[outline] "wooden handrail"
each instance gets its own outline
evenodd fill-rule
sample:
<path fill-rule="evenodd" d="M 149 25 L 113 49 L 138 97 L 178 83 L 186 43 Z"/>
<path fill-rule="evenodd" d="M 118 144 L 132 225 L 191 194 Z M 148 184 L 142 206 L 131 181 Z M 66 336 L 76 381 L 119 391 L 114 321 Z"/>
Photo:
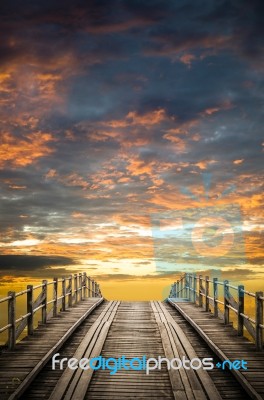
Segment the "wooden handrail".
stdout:
<path fill-rule="evenodd" d="M 8 306 L 8 323 L 4 326 L 0 328 L 0 333 L 8 330 L 8 339 L 7 344 L 9 349 L 13 350 L 19 337 L 27 327 L 27 334 L 31 336 L 34 332 L 34 314 L 41 309 L 41 323 L 46 324 L 48 319 L 52 317 L 56 317 L 60 311 L 64 311 L 80 301 L 88 297 L 102 297 L 102 295 L 98 284 L 84 272 L 85 273 L 80 273 L 61 278 L 55 278 L 51 281 L 43 280 L 42 283 L 35 286 L 29 284 L 26 289 L 16 293 L 17 292 L 10 291 L 6 297 L 0 299 L 0 303 L 6 302 Z M 16 315 L 17 311 L 16 302 L 16 297 L 26 295 L 26 313 L 17 318 Z M 53 292 L 52 299 L 48 301 L 48 286 L 53 285 Z M 42 290 L 34 300 L 34 291 L 40 289 Z M 48 313 L 47 306 L 53 304 L 51 309 Z M 59 282 L 61 289 L 61 294 L 59 294 Z M 57 309 L 61 307 L 59 311 Z"/>
<path fill-rule="evenodd" d="M 204 277 L 200 275 L 185 273 L 178 281 L 172 284 L 169 298 L 185 298 L 201 307 L 204 307 L 205 311 L 211 311 L 211 307 L 215 317 L 219 317 L 223 319 L 225 324 L 229 324 L 230 318 L 230 310 L 236 314 L 237 322 L 237 328 L 238 336 L 243 336 L 245 328 L 253 339 L 257 350 L 263 350 L 263 341 L 264 319 L 263 313 L 264 305 L 264 300 L 263 291 L 254 293 L 246 291 L 243 285 L 234 286 L 227 281 L 219 281 L 217 277 L 210 280 L 208 276 Z M 255 298 L 255 319 L 252 318 L 244 313 L 245 305 L 245 296 L 249 296 Z M 223 286 L 223 301 L 218 300 L 219 292 L 218 287 Z M 237 301 L 230 292 L 230 288 L 237 291 Z M 223 313 L 219 310 L 219 304 L 223 305 L 224 310 Z M 197 280 L 198 282 L 198 291 L 197 288 Z M 203 282 L 205 283 L 205 287 L 203 286 Z"/>

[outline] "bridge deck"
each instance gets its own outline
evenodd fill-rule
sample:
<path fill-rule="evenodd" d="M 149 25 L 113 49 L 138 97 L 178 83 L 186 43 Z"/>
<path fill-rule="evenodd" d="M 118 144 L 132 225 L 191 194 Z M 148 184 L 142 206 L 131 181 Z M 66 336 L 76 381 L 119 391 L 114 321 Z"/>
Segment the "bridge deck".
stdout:
<path fill-rule="evenodd" d="M 68 368 L 51 370 L 51 358 L 54 353 L 60 352 L 60 358 L 64 357 L 89 358 L 101 356 L 107 358 L 112 357 L 116 359 L 124 355 L 128 359 L 145 356 L 146 358 L 155 357 L 180 358 L 184 356 L 188 359 L 194 358 L 213 357 L 215 363 L 220 359 L 198 333 L 184 318 L 184 309 L 195 320 L 203 324 L 203 329 L 211 328 L 206 333 L 212 333 L 214 341 L 218 344 L 219 328 L 223 337 L 232 328 L 222 326 L 218 320 L 212 319 L 210 314 L 201 314 L 193 305 L 186 303 L 176 304 L 182 310 L 177 310 L 170 305 L 159 302 L 103 302 L 99 304 L 103 299 L 89 299 L 83 301 L 73 308 L 62 313 L 56 318 L 50 320 L 46 326 L 40 326 L 32 337 L 25 338 L 17 346 L 16 351 L 3 353 L 0 358 L 0 400 L 21 398 L 28 400 L 48 399 L 52 400 L 69 399 L 122 399 L 126 398 L 149 399 L 207 400 L 261 398 L 259 394 L 249 396 L 237 380 L 237 376 L 233 376 L 229 370 L 214 369 L 209 371 L 199 370 L 167 369 L 164 362 L 161 370 L 151 370 L 148 376 L 145 370 L 127 370 L 123 369 L 112 375 L 105 369 L 83 371 L 79 369 L 73 371 Z M 256 362 L 248 374 L 243 375 L 256 392 L 262 394 L 259 377 L 263 370 L 263 355 L 257 355 L 249 342 L 231 334 L 222 343 L 228 351 L 234 348 L 242 350 L 237 357 Z M 229 353 L 231 361 L 234 354 Z M 232 335 L 232 345 L 230 340 Z"/>
<path fill-rule="evenodd" d="M 122 302 L 119 307 L 117 313 L 102 350 L 102 356 L 106 358 L 112 357 L 116 358 L 124 356 L 129 359 L 146 355 L 147 358 L 152 357 L 158 358 L 159 355 L 165 357 L 159 330 L 151 306 L 149 302 Z M 172 399 L 173 397 L 169 375 L 167 370 L 164 365 L 161 371 L 156 370 L 147 375 L 145 371 L 129 371 L 121 370 L 117 374 L 110 376 L 109 371 L 99 370 L 94 372 L 86 399 L 121 399 L 129 397 L 133 395 L 134 398 L 159 399 Z"/>
<path fill-rule="evenodd" d="M 225 326 L 222 320 L 213 317 L 213 316 L 210 312 L 206 312 L 200 307 L 191 303 L 182 303 L 180 304 L 172 300 L 171 302 L 178 312 L 176 319 L 180 313 L 185 319 L 206 342 L 209 346 L 219 357 L 221 361 L 228 359 L 232 361 L 244 359 L 247 363 L 247 370 L 231 370 L 242 387 L 243 386 L 253 398 L 259 399 L 264 398 L 264 352 L 256 352 L 255 345 L 244 337 L 237 337 L 237 331 L 230 325 Z"/>
<path fill-rule="evenodd" d="M 50 358 L 60 347 L 77 327 L 104 298 L 90 298 L 83 301 L 74 307 L 64 312 L 62 312 L 55 318 L 50 319 L 46 325 L 41 325 L 34 331 L 34 335 L 24 338 L 17 346 L 16 351 L 5 351 L 0 357 L 0 396 L 1 400 L 7 399 L 20 385 L 34 378 L 34 372 L 43 367 Z M 52 353 L 50 357 L 46 357 L 50 351 Z"/>

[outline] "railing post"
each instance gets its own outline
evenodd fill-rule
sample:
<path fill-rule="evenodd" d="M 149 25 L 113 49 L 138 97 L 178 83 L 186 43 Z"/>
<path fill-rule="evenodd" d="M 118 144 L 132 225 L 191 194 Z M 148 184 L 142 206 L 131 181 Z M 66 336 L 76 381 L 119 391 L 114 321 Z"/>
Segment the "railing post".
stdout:
<path fill-rule="evenodd" d="M 256 331 L 256 350 L 261 351 L 263 350 L 263 330 L 261 326 L 260 325 L 264 326 L 263 325 L 263 300 L 260 298 L 264 296 L 262 291 L 257 291 L 256 294 L 255 300 L 256 302 L 255 307 L 256 305 L 255 317 L 256 325 L 255 323 Z"/>
<path fill-rule="evenodd" d="M 11 351 L 15 348 L 16 342 L 16 322 L 15 324 L 16 318 L 16 301 L 15 292 L 11 291 L 9 291 L 7 295 L 11 297 L 8 301 L 8 324 L 11 324 L 11 326 L 8 330 L 8 347 Z"/>
<path fill-rule="evenodd" d="M 42 323 L 45 324 L 47 323 L 47 280 L 43 280 L 42 283 L 43 284 L 42 291 L 43 299 L 42 304 L 43 306 L 41 310 L 42 310 L 41 315 L 42 313 Z"/>
<path fill-rule="evenodd" d="M 88 277 L 88 297 L 92 297 L 91 294 L 91 279 L 92 278 Z"/>
<path fill-rule="evenodd" d="M 183 277 L 181 277 L 180 282 L 180 297 L 183 297 Z"/>
<path fill-rule="evenodd" d="M 53 279 L 53 283 L 54 281 L 53 286 L 53 317 L 57 317 L 57 308 L 58 300 L 57 302 L 58 294 L 58 278 L 56 277 L 54 278 Z"/>
<path fill-rule="evenodd" d="M 203 306 L 203 302 L 202 289 L 202 275 L 199 275 L 199 307 L 202 307 Z"/>
<path fill-rule="evenodd" d="M 189 274 L 189 301 L 190 299 L 190 302 L 193 297 L 193 289 L 192 291 L 193 287 L 193 274 Z"/>
<path fill-rule="evenodd" d="M 228 280 L 224 280 L 224 323 L 225 325 L 229 324 L 229 309 L 228 307 L 229 303 L 229 289 L 228 285 L 229 281 Z"/>
<path fill-rule="evenodd" d="M 84 280 L 83 278 L 84 286 L 84 298 L 88 297 L 87 296 L 87 275 L 85 271 L 84 274 Z"/>
<path fill-rule="evenodd" d="M 95 297 L 95 282 L 96 281 L 92 280 L 92 297 Z"/>
<path fill-rule="evenodd" d="M 74 284 L 75 300 L 75 305 L 78 301 L 78 285 L 77 274 L 74 274 Z"/>
<path fill-rule="evenodd" d="M 218 301 L 217 303 L 218 297 L 218 278 L 213 278 L 213 290 L 214 312 L 214 317 L 218 317 Z"/>
<path fill-rule="evenodd" d="M 66 309 L 66 279 L 64 276 L 62 279 L 62 311 L 65 311 Z"/>
<path fill-rule="evenodd" d="M 79 273 L 79 282 L 80 296 L 80 300 L 83 300 L 83 286 L 82 277 L 82 273 Z"/>
<path fill-rule="evenodd" d="M 187 293 L 188 279 L 188 275 L 189 274 L 185 273 L 184 280 L 185 282 L 184 283 L 185 291 L 184 289 L 185 298 L 189 297 L 188 296 Z"/>
<path fill-rule="evenodd" d="M 209 312 L 209 276 L 206 276 L 205 279 L 205 311 Z"/>
<path fill-rule="evenodd" d="M 243 285 L 239 285 L 238 288 L 238 312 L 237 316 L 238 320 L 237 326 L 238 325 L 237 329 L 238 331 L 238 336 L 243 336 L 244 320 L 243 315 L 242 317 L 241 313 L 244 313 L 244 287 Z"/>
<path fill-rule="evenodd" d="M 69 289 L 68 300 L 68 304 L 69 308 L 72 307 L 72 275 L 70 275 L 69 278 Z"/>
<path fill-rule="evenodd" d="M 27 329 L 28 335 L 33 335 L 34 328 L 33 321 L 33 285 L 27 285 L 27 291 L 28 289 L 27 296 L 27 313 L 31 313 L 30 314 L 27 319 Z"/>
<path fill-rule="evenodd" d="M 177 280 L 176 285 L 176 297 L 179 297 L 179 280 Z"/>
<path fill-rule="evenodd" d="M 193 276 L 193 299 L 194 303 L 196 303 L 197 295 L 196 290 L 197 292 L 197 278 L 195 273 Z"/>
<path fill-rule="evenodd" d="M 176 282 L 174 282 L 173 287 L 173 296 L 175 299 L 176 295 Z"/>

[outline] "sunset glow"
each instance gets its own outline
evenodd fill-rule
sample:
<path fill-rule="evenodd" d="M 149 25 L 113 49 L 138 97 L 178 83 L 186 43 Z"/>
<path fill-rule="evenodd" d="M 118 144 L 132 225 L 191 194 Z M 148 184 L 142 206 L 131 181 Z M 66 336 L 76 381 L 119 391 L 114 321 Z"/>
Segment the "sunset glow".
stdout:
<path fill-rule="evenodd" d="M 223 277 L 259 288 L 263 277 L 263 144 L 261 103 L 263 78 L 258 24 L 260 12 L 255 4 L 244 3 L 224 10 L 224 2 L 205 2 L 203 8 L 194 2 L 159 1 L 151 3 L 132 1 L 68 3 L 59 8 L 52 2 L 6 2 L 1 23 L 0 66 L 0 204 L 1 209 L 0 250 L 1 296 L 12 286 L 82 271 L 96 278 L 107 298 L 142 299 L 163 298 L 171 283 L 183 272 L 204 272 L 220 270 Z"/>

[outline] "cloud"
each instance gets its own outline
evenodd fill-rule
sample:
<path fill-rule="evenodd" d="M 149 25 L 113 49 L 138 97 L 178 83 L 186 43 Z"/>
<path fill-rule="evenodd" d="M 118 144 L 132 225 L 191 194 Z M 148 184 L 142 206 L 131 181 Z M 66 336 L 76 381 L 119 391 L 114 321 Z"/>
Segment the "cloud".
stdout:
<path fill-rule="evenodd" d="M 36 132 L 29 135 L 25 135 L 23 138 L 18 138 L 13 135 L 9 133 L 4 133 L 2 136 L 2 140 L 0 146 L 0 167 L 2 167 L 9 163 L 12 166 L 20 167 L 24 167 L 33 163 L 37 161 L 39 158 L 47 156 L 53 153 L 54 149 L 50 145 L 50 143 L 55 141 L 55 138 L 49 133 Z"/>
<path fill-rule="evenodd" d="M 0 120 L 0 204 L 1 208 L 0 241 L 3 255 L 12 256 L 65 257 L 83 267 L 90 265 L 109 280 L 112 273 L 134 272 L 136 276 L 155 274 L 151 217 L 155 212 L 231 204 L 239 205 L 245 230 L 246 252 L 252 266 L 260 265 L 260 257 L 263 198 L 261 194 L 263 149 L 261 104 L 262 96 L 261 48 L 262 44 L 261 5 L 259 1 L 205 1 L 202 8 L 197 2 L 156 0 L 155 4 L 134 0 L 109 2 L 105 0 L 77 4 L 67 1 L 61 6 L 50 0 L 36 4 L 15 1 L 4 3 L 0 29 Z M 204 190 L 204 176 L 211 172 L 211 184 L 206 198 Z M 40 273 L 49 273 L 49 265 L 36 260 Z M 173 254 L 164 253 L 162 257 L 173 263 Z M 182 187 L 194 194 L 193 199 L 182 193 Z M 201 261 L 195 259 L 196 268 L 205 268 Z"/>
<path fill-rule="evenodd" d="M 42 272 L 44 270 L 50 269 L 51 267 L 66 266 L 68 265 L 73 266 L 76 262 L 72 259 L 67 257 L 57 256 L 44 256 L 22 255 L 0 255 L 0 272 L 5 273 L 8 271 L 16 274 L 23 275 L 24 272 L 29 272 L 34 273 L 34 271 Z"/>
<path fill-rule="evenodd" d="M 182 62 L 188 66 L 190 67 L 192 62 L 192 61 L 196 59 L 195 55 L 191 54 L 185 54 L 183 55 L 179 58 L 181 62 Z"/>
<path fill-rule="evenodd" d="M 244 159 L 237 159 L 239 160 L 235 160 L 232 162 L 236 165 L 240 165 L 239 164 L 243 163 Z"/>

